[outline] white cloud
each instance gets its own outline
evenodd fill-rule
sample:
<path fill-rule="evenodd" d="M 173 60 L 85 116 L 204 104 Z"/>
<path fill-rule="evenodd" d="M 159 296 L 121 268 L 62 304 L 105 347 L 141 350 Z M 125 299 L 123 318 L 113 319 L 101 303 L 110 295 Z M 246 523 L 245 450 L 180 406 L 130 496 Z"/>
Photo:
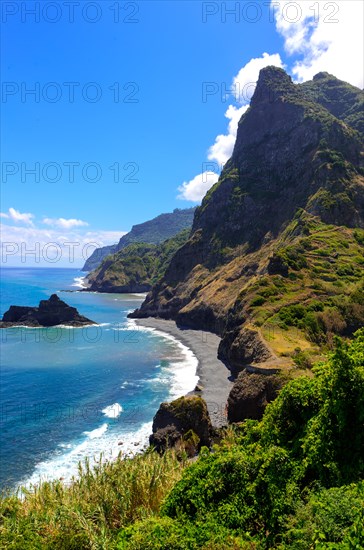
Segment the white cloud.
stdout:
<path fill-rule="evenodd" d="M 225 113 L 225 117 L 229 119 L 228 129 L 227 134 L 222 134 L 217 136 L 213 145 L 209 148 L 208 155 L 208 159 L 212 161 L 216 161 L 219 165 L 223 166 L 231 156 L 235 142 L 237 133 L 238 123 L 241 117 L 246 111 L 248 109 L 248 105 L 244 105 L 240 108 L 230 105 Z"/>
<path fill-rule="evenodd" d="M 238 74 L 233 79 L 233 88 L 236 100 L 241 106 L 237 107 L 230 104 L 224 115 L 229 119 L 227 134 L 222 134 L 217 136 L 213 145 L 209 148 L 208 155 L 208 159 L 217 162 L 221 165 L 224 165 L 231 155 L 233 150 L 236 138 L 238 123 L 241 117 L 248 108 L 248 105 L 255 89 L 260 70 L 266 66 L 273 65 L 283 68 L 283 64 L 279 54 L 273 54 L 263 53 L 262 57 L 258 58 L 253 58 L 239 70 Z"/>
<path fill-rule="evenodd" d="M 325 71 L 360 88 L 364 86 L 364 76 L 363 72 L 364 60 L 363 54 L 364 50 L 363 27 L 364 3 L 356 0 L 337 0 L 333 2 L 312 3 L 302 0 L 293 3 L 288 0 L 272 0 L 272 8 L 275 14 L 277 29 L 284 39 L 285 49 L 288 55 L 298 55 L 303 58 L 295 62 L 292 71 L 298 81 L 305 81 L 310 79 L 319 72 Z"/>
<path fill-rule="evenodd" d="M 116 231 L 89 231 L 82 233 L 74 231 L 68 231 L 65 235 L 61 229 L 41 229 L 34 227 L 19 227 L 2 223 L 1 228 L 2 239 L 1 258 L 1 263 L 5 265 L 20 265 L 27 266 L 40 265 L 53 267 L 58 266 L 82 266 L 84 262 L 96 248 L 116 243 L 126 232 Z"/>
<path fill-rule="evenodd" d="M 201 201 L 207 191 L 211 188 L 213 184 L 217 182 L 219 176 L 214 172 L 206 171 L 196 176 L 191 180 L 182 184 L 178 189 L 180 193 L 178 196 L 179 199 L 188 200 L 188 201 L 197 202 Z"/>
<path fill-rule="evenodd" d="M 238 124 L 241 117 L 247 110 L 249 106 L 250 99 L 254 92 L 258 78 L 260 69 L 270 65 L 275 65 L 279 67 L 284 67 L 279 54 L 273 54 L 263 53 L 262 57 L 252 59 L 240 69 L 238 73 L 233 79 L 232 87 L 236 101 L 239 105 L 230 104 L 225 113 L 225 117 L 229 120 L 228 126 L 226 134 L 221 134 L 216 137 L 214 143 L 208 150 L 208 159 L 217 163 L 221 168 L 225 164 L 232 154 L 236 139 Z M 218 179 L 218 175 L 213 172 L 203 172 L 188 182 L 184 182 L 178 189 L 180 193 L 177 198 L 187 200 L 194 202 L 199 202 L 210 188 Z"/>
<path fill-rule="evenodd" d="M 245 104 L 249 102 L 254 92 L 261 68 L 272 65 L 283 68 L 283 64 L 279 54 L 269 54 L 265 52 L 260 58 L 253 58 L 239 70 L 238 74 L 233 79 L 233 86 L 238 102 Z"/>
<path fill-rule="evenodd" d="M 44 224 L 65 229 L 71 229 L 75 227 L 79 227 L 88 226 L 88 223 L 84 221 L 76 219 L 54 218 L 44 218 L 43 221 Z"/>
<path fill-rule="evenodd" d="M 0 217 L 9 219 L 16 223 L 24 223 L 31 226 L 33 225 L 33 221 L 34 215 L 30 213 L 21 213 L 15 209 L 11 207 L 8 212 L 9 213 L 2 213 L 1 212 Z"/>

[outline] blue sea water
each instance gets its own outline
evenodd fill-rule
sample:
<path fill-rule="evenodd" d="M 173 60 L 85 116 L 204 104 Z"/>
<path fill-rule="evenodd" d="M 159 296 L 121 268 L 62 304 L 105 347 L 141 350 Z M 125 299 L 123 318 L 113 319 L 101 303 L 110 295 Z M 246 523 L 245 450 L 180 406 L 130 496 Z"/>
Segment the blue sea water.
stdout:
<path fill-rule="evenodd" d="M 80 328 L 54 327 L 45 329 L 15 328 L 1 330 L 0 417 L 0 488 L 39 483 L 39 479 L 52 479 L 61 478 L 68 482 L 77 472 L 78 462 L 85 459 L 114 458 L 121 452 L 126 456 L 139 451 L 147 444 L 153 416 L 161 402 L 183 395 L 195 387 L 197 360 L 190 350 L 170 336 L 150 329 L 139 328 L 127 317 L 127 313 L 139 306 L 143 298 L 138 295 L 99 294 L 84 292 L 61 292 L 65 290 L 76 290 L 82 283 L 82 272 L 76 269 L 54 268 L 2 268 L 1 273 L 1 293 L 0 316 L 13 304 L 34 306 L 54 293 L 69 304 L 77 308 L 81 314 L 95 321 L 99 325 Z"/>

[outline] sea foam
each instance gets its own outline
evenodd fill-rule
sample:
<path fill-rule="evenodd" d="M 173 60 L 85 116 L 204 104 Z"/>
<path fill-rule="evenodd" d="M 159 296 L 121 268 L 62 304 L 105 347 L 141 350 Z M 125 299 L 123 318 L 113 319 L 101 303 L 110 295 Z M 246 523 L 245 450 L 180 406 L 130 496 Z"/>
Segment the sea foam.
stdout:
<path fill-rule="evenodd" d="M 111 418 L 115 418 L 119 417 L 119 416 L 123 410 L 121 405 L 118 403 L 113 403 L 115 404 L 105 407 L 102 411 L 102 412 L 106 417 Z"/>
<path fill-rule="evenodd" d="M 27 487 L 38 485 L 41 481 L 59 479 L 67 483 L 78 475 L 78 464 L 88 458 L 91 465 L 96 461 L 115 460 L 121 453 L 121 457 L 130 457 L 141 452 L 148 446 L 149 436 L 152 431 L 152 421 L 145 423 L 136 430 L 124 431 L 121 423 L 120 430 L 110 429 L 108 423 L 104 423 L 93 430 L 83 432 L 83 440 L 76 442 L 65 442 L 60 444 L 57 451 L 48 459 L 37 464 L 32 475 L 21 483 Z M 169 389 L 169 399 L 176 399 L 193 390 L 198 380 L 196 373 L 198 359 L 191 350 L 172 335 L 153 328 L 138 325 L 132 320 L 128 320 L 120 330 L 145 332 L 158 336 L 170 342 L 170 349 L 166 351 L 165 358 L 158 366 L 157 375 L 148 381 L 151 386 L 161 383 Z M 115 403 L 102 409 L 102 413 L 108 418 L 117 418 L 123 410 L 119 403 Z M 126 380 L 121 385 L 121 389 L 128 387 L 138 387 L 141 381 Z"/>
<path fill-rule="evenodd" d="M 149 332 L 173 343 L 178 349 L 179 353 L 174 356 L 172 361 L 168 360 L 166 365 L 161 367 L 159 376 L 151 380 L 151 382 L 156 381 L 164 382 L 170 386 L 170 398 L 175 399 L 187 394 L 195 388 L 199 380 L 197 374 L 198 360 L 193 351 L 169 333 L 150 327 L 139 325 L 132 319 L 128 319 L 125 329 L 133 331 Z"/>
<path fill-rule="evenodd" d="M 81 288 L 87 288 L 86 279 L 86 277 L 84 276 L 79 276 L 81 277 L 75 277 L 74 279 L 74 283 L 70 286 L 74 287 Z"/>
<path fill-rule="evenodd" d="M 100 461 L 104 462 L 114 460 L 120 455 L 123 457 L 131 457 L 139 453 L 148 446 L 149 436 L 152 431 L 152 422 L 148 422 L 143 424 L 140 428 L 132 432 L 108 433 L 108 424 L 104 424 L 99 428 L 83 434 L 87 436 L 84 441 L 72 444 L 59 444 L 59 454 L 37 464 L 32 475 L 19 484 L 29 488 L 36 485 L 43 481 L 48 481 L 59 479 L 66 483 L 72 482 L 72 478 L 77 478 L 78 474 L 78 464 L 84 462 L 88 457 L 91 466 L 95 463 Z"/>

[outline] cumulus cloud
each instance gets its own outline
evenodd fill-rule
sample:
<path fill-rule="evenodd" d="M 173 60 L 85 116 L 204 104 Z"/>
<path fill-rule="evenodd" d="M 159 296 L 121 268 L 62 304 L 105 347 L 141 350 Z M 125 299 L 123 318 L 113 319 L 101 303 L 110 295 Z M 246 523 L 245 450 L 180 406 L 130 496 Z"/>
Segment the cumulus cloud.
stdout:
<path fill-rule="evenodd" d="M 226 134 L 222 134 L 217 136 L 213 145 L 209 148 L 208 155 L 208 159 L 216 162 L 220 165 L 224 165 L 231 155 L 233 150 L 236 138 L 238 123 L 241 117 L 248 108 L 249 103 L 255 89 L 260 70 L 266 66 L 273 65 L 283 68 L 283 64 L 279 54 L 272 54 L 264 53 L 261 57 L 252 59 L 242 67 L 233 79 L 232 87 L 238 106 L 230 105 L 225 113 L 225 117 L 229 119 L 228 129 Z"/>
<path fill-rule="evenodd" d="M 196 176 L 191 180 L 182 184 L 178 189 L 179 193 L 178 198 L 194 202 L 198 202 L 202 200 L 207 191 L 211 188 L 213 184 L 217 182 L 219 176 L 214 172 L 210 171 L 206 171 Z"/>
<path fill-rule="evenodd" d="M 10 209 L 9 207 L 8 213 L 0 213 L 0 217 L 8 219 L 16 223 L 24 223 L 31 226 L 33 225 L 33 221 L 34 215 L 30 213 L 22 213 L 15 209 L 11 207 Z"/>
<path fill-rule="evenodd" d="M 233 89 L 238 102 L 245 104 L 249 102 L 254 92 L 260 71 L 264 67 L 272 65 L 283 68 L 283 63 L 279 54 L 269 54 L 265 52 L 258 58 L 253 58 L 239 70 L 238 74 L 233 79 Z"/>
<path fill-rule="evenodd" d="M 228 124 L 227 133 L 218 135 L 215 139 L 214 143 L 208 150 L 208 159 L 217 163 L 222 168 L 232 154 L 236 138 L 239 120 L 248 108 L 251 97 L 254 93 L 260 70 L 265 67 L 271 65 L 275 65 L 279 67 L 284 67 L 279 54 L 272 54 L 264 53 L 261 57 L 252 59 L 242 67 L 233 79 L 232 86 L 236 105 L 230 104 L 225 113 L 225 117 L 229 120 Z M 191 180 L 182 184 L 178 189 L 180 193 L 177 198 L 194 202 L 199 202 L 217 180 L 219 176 L 214 172 L 204 172 L 196 176 Z"/>
<path fill-rule="evenodd" d="M 44 224 L 68 230 L 69 229 L 71 229 L 75 227 L 79 227 L 88 226 L 88 223 L 84 221 L 76 219 L 54 218 L 44 218 L 43 221 Z"/>
<path fill-rule="evenodd" d="M 213 145 L 209 148 L 208 155 L 208 159 L 212 161 L 216 161 L 219 165 L 223 166 L 230 157 L 233 150 L 236 138 L 238 123 L 241 117 L 246 111 L 248 109 L 248 105 L 244 105 L 241 107 L 237 107 L 230 105 L 225 113 L 225 117 L 229 119 L 227 134 L 222 134 L 217 136 Z"/>
<path fill-rule="evenodd" d="M 336 2 L 319 2 L 311 3 L 304 0 L 293 2 L 286 0 L 272 0 L 271 6 L 274 11 L 277 31 L 283 36 L 285 50 L 289 56 L 297 55 L 301 58 L 295 62 L 292 69 L 292 73 L 298 81 L 305 81 L 310 79 L 319 72 L 324 71 L 328 72 L 343 80 L 347 81 L 356 86 L 363 88 L 364 82 L 363 68 L 364 64 L 364 47 L 363 30 L 364 4 L 356 0 L 336 0 Z"/>

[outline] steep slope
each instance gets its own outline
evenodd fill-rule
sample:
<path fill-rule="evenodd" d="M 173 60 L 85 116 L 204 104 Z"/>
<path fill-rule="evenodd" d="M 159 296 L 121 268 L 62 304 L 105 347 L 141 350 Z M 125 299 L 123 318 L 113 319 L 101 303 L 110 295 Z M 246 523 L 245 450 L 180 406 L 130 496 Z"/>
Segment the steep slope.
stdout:
<path fill-rule="evenodd" d="M 295 335 L 287 325 L 283 328 L 279 313 L 283 308 L 299 303 L 308 308 L 317 300 L 324 316 L 326 308 L 337 311 L 337 305 L 330 302 L 331 297 L 340 296 L 350 310 L 350 292 L 355 294 L 364 274 L 363 254 L 364 190 L 362 142 L 359 132 L 348 124 L 351 101 L 354 109 L 361 91 L 346 98 L 346 108 L 339 113 L 345 120 L 340 120 L 318 101 L 314 101 L 309 86 L 295 85 L 282 69 L 269 67 L 262 70 L 249 109 L 240 120 L 235 148 L 218 181 L 207 194 L 196 212 L 190 239 L 173 257 L 164 277 L 153 289 L 140 309 L 134 313 L 134 317 L 153 316 L 171 318 L 194 327 L 209 329 L 223 336 L 219 354 L 239 371 L 246 364 L 266 362 L 278 365 L 289 361 L 281 354 L 293 356 L 297 347 L 314 351 L 320 336 L 309 336 L 305 326 L 292 325 Z M 326 318 L 327 324 L 322 320 L 322 333 L 331 333 L 334 329 Z M 315 78 L 312 87 L 319 88 L 321 81 L 326 86 L 326 78 Z M 318 311 L 312 311 L 312 316 L 318 324 Z M 267 344 L 269 330 L 276 335 Z M 338 324 L 349 327 L 344 317 Z M 356 313 L 361 320 L 361 310 Z M 354 126 L 360 127 L 360 119 Z"/>
<path fill-rule="evenodd" d="M 301 88 L 306 97 L 319 103 L 328 110 L 332 114 L 359 132 L 364 139 L 364 119 L 363 115 L 364 109 L 364 92 L 356 87 L 338 79 L 334 76 L 326 72 L 320 72 L 313 79 L 300 85 Z"/>
<path fill-rule="evenodd" d="M 185 229 L 173 237 L 158 245 L 143 243 L 135 243 L 123 248 L 115 254 L 107 257 L 95 271 L 91 272 L 88 277 L 89 288 L 87 290 L 102 292 L 114 292 L 118 293 L 137 292 L 147 292 L 165 273 L 167 267 L 171 259 L 177 250 L 188 240 L 190 229 Z"/>
<path fill-rule="evenodd" d="M 191 228 L 194 216 L 195 208 L 187 209 L 176 209 L 172 212 L 162 214 L 153 219 L 140 224 L 134 225 L 129 233 L 123 235 L 117 244 L 96 249 L 88 259 L 82 269 L 84 271 L 91 271 L 97 268 L 106 257 L 119 251 L 134 243 L 139 243 L 158 244 L 174 236 L 184 229 Z"/>

